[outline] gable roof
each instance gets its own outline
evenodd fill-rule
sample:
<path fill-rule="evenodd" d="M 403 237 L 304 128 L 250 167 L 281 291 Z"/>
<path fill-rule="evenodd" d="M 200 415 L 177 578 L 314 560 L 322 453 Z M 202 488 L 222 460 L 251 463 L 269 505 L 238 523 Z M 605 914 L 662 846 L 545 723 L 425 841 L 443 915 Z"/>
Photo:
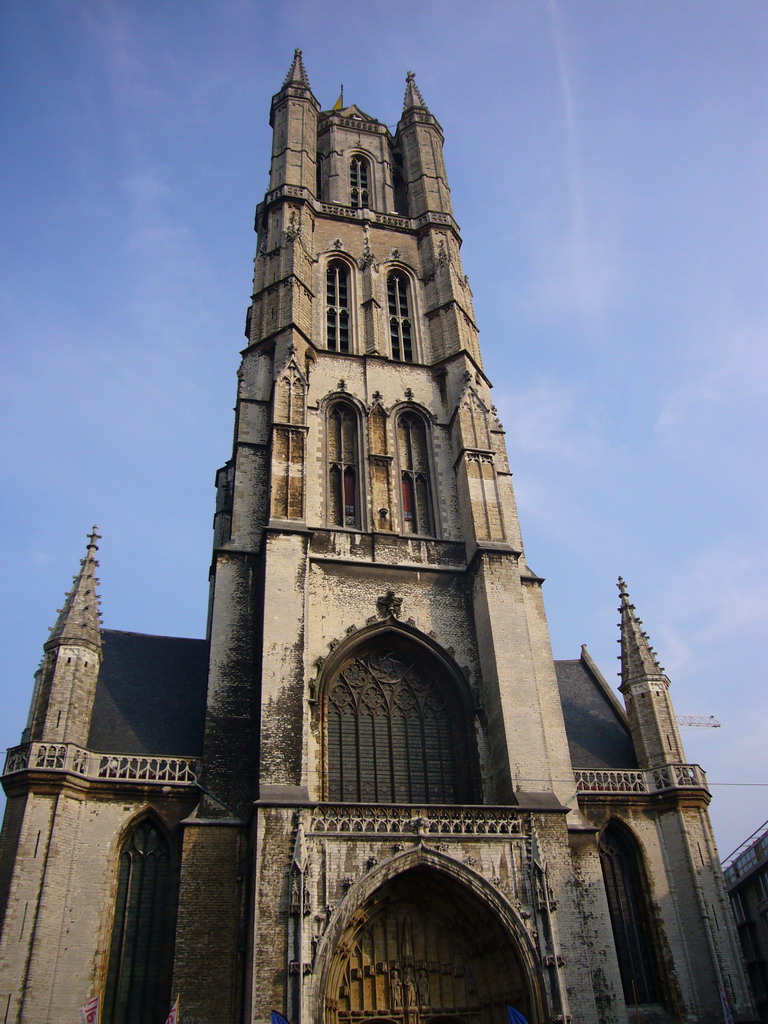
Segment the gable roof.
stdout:
<path fill-rule="evenodd" d="M 202 752 L 207 683 L 208 646 L 205 640 L 158 636 L 103 629 L 102 634 L 103 661 L 100 668 L 92 715 L 88 744 L 89 749 L 99 752 L 138 754 L 199 756 Z"/>
<path fill-rule="evenodd" d="M 565 723 L 571 761 L 574 768 L 613 769 L 630 769 L 638 767 L 637 758 L 624 712 L 606 682 L 583 647 L 581 659 L 554 662 Z"/>

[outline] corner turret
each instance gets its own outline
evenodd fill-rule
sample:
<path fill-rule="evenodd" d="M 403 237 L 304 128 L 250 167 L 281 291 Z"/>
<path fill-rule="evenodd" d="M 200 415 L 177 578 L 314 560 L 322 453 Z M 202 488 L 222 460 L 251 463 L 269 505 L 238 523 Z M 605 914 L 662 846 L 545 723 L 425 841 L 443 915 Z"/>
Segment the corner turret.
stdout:
<path fill-rule="evenodd" d="M 408 71 L 406 78 L 406 87 L 403 110 L 396 132 L 396 141 L 403 154 L 406 186 L 408 191 L 410 216 L 416 218 L 428 213 L 452 216 L 450 196 L 443 156 L 444 137 L 440 124 L 430 112 L 416 83 L 414 72 Z"/>
<path fill-rule="evenodd" d="M 621 692 L 624 698 L 631 731 L 640 767 L 648 769 L 667 764 L 685 763 L 685 756 L 669 691 L 670 683 L 661 666 L 630 600 L 625 582 L 619 576 L 618 585 L 620 596 Z"/>
<path fill-rule="evenodd" d="M 102 658 L 101 625 L 99 606 L 96 551 L 99 538 L 95 525 L 89 535 L 85 559 L 81 560 L 79 572 L 73 577 L 73 585 L 44 646 L 44 656 L 37 674 L 37 682 L 25 738 L 34 742 L 40 741 L 86 745 L 97 679 Z"/>
<path fill-rule="evenodd" d="M 305 189 L 314 194 L 316 179 L 316 155 L 317 123 L 320 106 L 312 92 L 302 58 L 301 50 L 297 49 L 282 88 L 272 99 L 270 124 L 273 129 L 273 145 L 269 189 L 273 190 L 281 186 L 291 186 Z"/>

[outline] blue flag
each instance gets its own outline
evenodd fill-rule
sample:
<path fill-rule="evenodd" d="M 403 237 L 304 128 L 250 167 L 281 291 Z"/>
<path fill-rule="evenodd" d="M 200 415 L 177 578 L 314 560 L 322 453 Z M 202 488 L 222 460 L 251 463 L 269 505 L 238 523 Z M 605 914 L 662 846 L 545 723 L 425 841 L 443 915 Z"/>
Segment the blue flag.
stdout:
<path fill-rule="evenodd" d="M 275 1011 L 271 1011 L 271 1024 L 289 1024 L 285 1017 L 284 1017 L 279 1013 Z"/>
<path fill-rule="evenodd" d="M 523 1014 L 510 1005 L 507 1005 L 508 1024 L 528 1024 L 527 1020 Z"/>

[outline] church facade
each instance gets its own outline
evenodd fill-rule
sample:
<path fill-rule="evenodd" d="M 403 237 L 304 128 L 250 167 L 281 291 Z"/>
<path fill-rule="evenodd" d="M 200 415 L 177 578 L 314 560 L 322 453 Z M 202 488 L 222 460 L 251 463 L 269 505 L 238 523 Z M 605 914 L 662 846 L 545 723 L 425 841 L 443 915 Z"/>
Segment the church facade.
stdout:
<path fill-rule="evenodd" d="M 722 1022 L 724 1000 L 739 1020 L 753 1012 L 707 811 L 710 796 L 703 770 L 686 762 L 666 679 L 620 580 L 622 706 L 584 649 L 573 661 L 553 661 L 539 578 L 524 555 L 502 426 L 491 401 L 442 155 L 442 131 L 409 73 L 403 111 L 395 133 L 354 105 L 320 110 L 298 51 L 271 108 L 273 139 L 270 186 L 256 213 L 258 250 L 238 386 L 233 454 L 218 474 L 207 639 L 149 636 L 102 628 L 99 612 L 95 532 L 46 646 L 22 743 L 8 752 L 3 778 L 8 801 L 0 854 L 0 1011 L 4 1024 L 69 1024 L 89 997 L 99 996 L 102 1024 L 161 1024 L 178 992 L 183 1024 L 265 1024 L 274 1010 L 296 1024 L 507 1024 L 512 1009 L 532 1023 Z"/>

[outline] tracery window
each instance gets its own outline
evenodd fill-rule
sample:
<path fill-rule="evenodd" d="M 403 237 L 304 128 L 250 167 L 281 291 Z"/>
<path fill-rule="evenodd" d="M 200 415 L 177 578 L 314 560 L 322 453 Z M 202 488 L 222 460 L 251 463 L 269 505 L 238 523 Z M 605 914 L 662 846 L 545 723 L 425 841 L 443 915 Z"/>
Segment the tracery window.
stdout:
<path fill-rule="evenodd" d="M 156 826 L 150 821 L 143 821 L 130 835 L 121 853 L 119 875 L 109 961 L 104 998 L 103 1024 L 133 1024 L 137 1021 L 161 1019 L 167 1002 L 166 955 L 168 947 L 169 913 L 169 852 L 167 844 Z"/>
<path fill-rule="evenodd" d="M 640 868 L 639 851 L 630 836 L 612 822 L 603 831 L 600 841 L 600 856 L 625 1001 L 632 1005 L 658 1002 L 660 997 L 657 968 L 650 920 L 644 894 L 644 887 Z"/>
<path fill-rule="evenodd" d="M 327 787 L 329 800 L 386 803 L 395 802 L 456 803 L 460 798 L 457 765 L 457 716 L 449 700 L 445 683 L 406 655 L 390 649 L 379 649 L 355 658 L 344 666 L 329 689 L 326 704 L 327 736 Z"/>
<path fill-rule="evenodd" d="M 351 206 L 358 208 L 369 208 L 369 167 L 368 162 L 364 157 L 354 156 L 350 162 L 350 194 Z"/>
<path fill-rule="evenodd" d="M 389 273 L 387 282 L 388 303 L 392 359 L 413 362 L 412 326 L 410 310 L 408 281 L 405 275 L 397 272 Z"/>
<path fill-rule="evenodd" d="M 329 350 L 347 354 L 350 350 L 349 305 L 349 271 L 347 265 L 340 260 L 332 260 L 328 265 L 326 273 L 326 345 Z"/>
<path fill-rule="evenodd" d="M 328 517 L 329 525 L 360 528 L 361 524 L 358 418 L 353 408 L 345 402 L 338 402 L 331 407 L 327 418 L 328 428 Z"/>
<path fill-rule="evenodd" d="M 399 464 L 401 479 L 402 532 L 429 535 L 434 533 L 429 467 L 427 429 L 424 421 L 418 414 L 406 412 L 399 417 L 397 429 Z"/>

